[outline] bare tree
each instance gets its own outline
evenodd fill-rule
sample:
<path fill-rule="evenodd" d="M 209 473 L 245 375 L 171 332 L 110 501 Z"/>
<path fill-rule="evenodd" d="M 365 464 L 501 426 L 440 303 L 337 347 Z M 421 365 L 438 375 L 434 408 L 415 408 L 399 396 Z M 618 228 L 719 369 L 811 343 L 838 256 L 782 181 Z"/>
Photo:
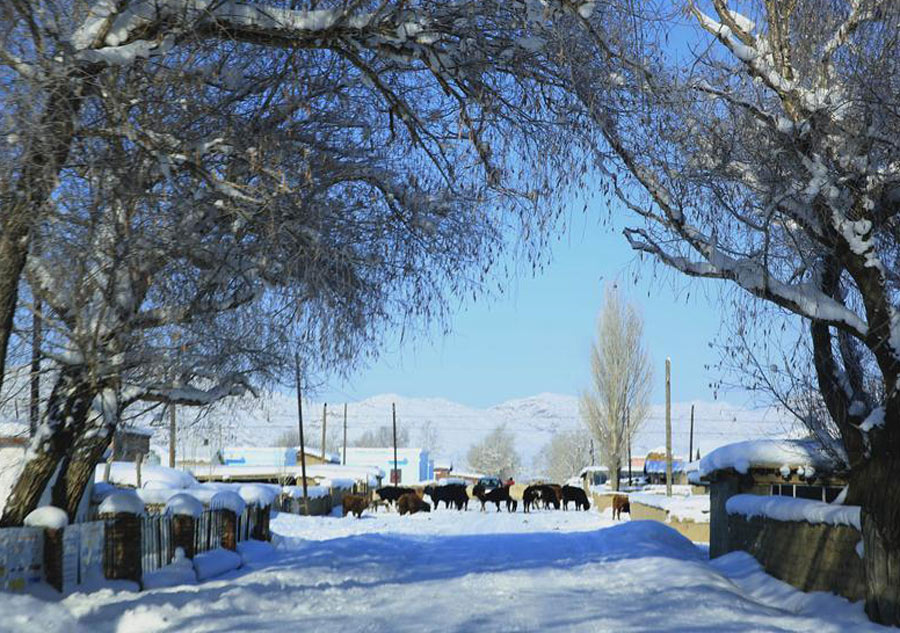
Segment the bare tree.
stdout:
<path fill-rule="evenodd" d="M 900 625 L 900 492 L 895 484 L 900 474 L 900 320 L 896 317 L 900 286 L 897 270 L 900 185 L 900 119 L 897 115 L 900 90 L 900 3 L 869 0 L 824 3 L 811 0 L 742 2 L 739 13 L 724 0 L 688 5 L 700 44 L 675 52 L 667 42 L 671 26 L 650 3 L 628 6 L 633 38 L 611 39 L 599 17 L 582 22 L 584 37 L 570 47 L 573 86 L 597 128 L 602 156 L 617 158 L 612 191 L 641 222 L 624 231 L 634 249 L 687 276 L 725 282 L 733 292 L 723 295 L 735 309 L 732 314 L 767 315 L 766 304 L 795 319 L 807 343 L 816 388 L 838 436 L 851 482 L 847 502 L 861 506 L 867 586 L 866 611 L 874 621 Z"/>
<path fill-rule="evenodd" d="M 419 428 L 417 432 L 418 437 L 417 442 L 420 447 L 432 455 L 440 450 L 440 434 L 435 424 L 430 420 L 426 420 Z"/>
<path fill-rule="evenodd" d="M 4 210 L 0 235 L 0 364 L 5 358 L 14 317 L 28 321 L 40 302 L 45 339 L 41 351 L 51 362 L 55 381 L 27 463 L 0 523 L 16 525 L 37 502 L 56 471 L 54 502 L 72 512 L 123 410 L 140 402 L 203 406 L 277 379 L 295 348 L 303 351 L 308 376 L 326 370 L 346 371 L 374 352 L 385 328 L 446 316 L 448 297 L 478 292 L 507 236 L 521 232 L 526 252 L 534 253 L 544 238 L 535 228 L 554 221 L 554 207 L 535 204 L 555 189 L 550 164 L 564 154 L 557 115 L 543 90 L 548 56 L 507 27 L 521 17 L 522 7 L 501 2 L 421 3 L 334 2 L 314 10 L 289 10 L 263 2 L 236 3 L 201 0 L 109 2 L 45 0 L 0 6 L 0 95 L 4 114 L 0 136 L 15 141 L 0 146 L 0 197 Z M 23 272 L 31 293 L 23 304 L 18 293 Z M 31 238 L 40 231 L 41 251 L 29 253 Z"/>
<path fill-rule="evenodd" d="M 394 443 L 393 427 L 389 425 L 383 425 L 375 429 L 366 430 L 362 435 L 355 439 L 351 444 L 356 447 L 373 448 L 393 447 Z M 397 447 L 408 447 L 410 437 L 409 430 L 405 425 L 397 424 Z"/>
<path fill-rule="evenodd" d="M 550 481 L 563 482 L 577 475 L 586 466 L 590 465 L 591 460 L 590 449 L 590 433 L 585 429 L 573 429 L 555 434 L 551 440 L 543 447 L 537 457 L 536 469 L 548 477 Z"/>
<path fill-rule="evenodd" d="M 488 475 L 494 475 L 504 479 L 511 477 L 518 473 L 521 465 L 521 459 L 515 447 L 515 435 L 506 428 L 505 424 L 500 424 L 491 431 L 484 439 L 470 447 L 467 454 L 467 461 L 470 468 Z"/>
<path fill-rule="evenodd" d="M 622 301 L 615 287 L 607 286 L 603 306 L 598 320 L 597 335 L 591 350 L 591 387 L 583 392 L 580 399 L 580 414 L 585 424 L 598 443 L 598 449 L 605 465 L 609 470 L 612 489 L 618 491 L 618 472 L 626 456 L 627 446 L 646 419 L 649 409 L 652 384 L 652 371 L 649 355 L 643 343 L 643 321 L 633 304 Z"/>

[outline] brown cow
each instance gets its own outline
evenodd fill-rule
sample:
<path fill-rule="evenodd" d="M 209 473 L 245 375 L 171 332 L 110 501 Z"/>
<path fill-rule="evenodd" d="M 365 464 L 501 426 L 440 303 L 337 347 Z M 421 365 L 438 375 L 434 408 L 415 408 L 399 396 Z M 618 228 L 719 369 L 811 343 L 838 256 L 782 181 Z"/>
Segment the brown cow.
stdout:
<path fill-rule="evenodd" d="M 424 501 L 414 492 L 403 494 L 397 501 L 397 507 L 400 515 L 410 514 L 414 514 L 418 512 L 430 512 L 431 507 L 429 503 Z"/>
<path fill-rule="evenodd" d="M 630 504 L 628 496 L 617 494 L 613 496 L 612 503 L 612 511 L 613 519 L 621 519 L 621 512 L 626 512 L 630 514 Z"/>
<path fill-rule="evenodd" d="M 344 517 L 351 512 L 358 518 L 361 518 L 362 513 L 368 508 L 369 504 L 368 500 L 365 496 L 348 494 L 343 497 L 342 504 Z"/>

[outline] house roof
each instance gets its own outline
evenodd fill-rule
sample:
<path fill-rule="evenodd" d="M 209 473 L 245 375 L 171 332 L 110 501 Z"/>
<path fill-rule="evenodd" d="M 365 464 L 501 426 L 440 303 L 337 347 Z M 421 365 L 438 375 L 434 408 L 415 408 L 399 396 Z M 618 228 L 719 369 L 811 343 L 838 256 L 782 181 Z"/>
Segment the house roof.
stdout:
<path fill-rule="evenodd" d="M 816 469 L 830 471 L 834 470 L 838 465 L 819 443 L 811 439 L 792 440 L 780 439 L 776 440 L 752 440 L 725 445 L 710 452 L 700 460 L 699 475 L 704 477 L 716 471 L 732 469 L 744 475 L 752 468 L 791 468 L 812 466 Z"/>

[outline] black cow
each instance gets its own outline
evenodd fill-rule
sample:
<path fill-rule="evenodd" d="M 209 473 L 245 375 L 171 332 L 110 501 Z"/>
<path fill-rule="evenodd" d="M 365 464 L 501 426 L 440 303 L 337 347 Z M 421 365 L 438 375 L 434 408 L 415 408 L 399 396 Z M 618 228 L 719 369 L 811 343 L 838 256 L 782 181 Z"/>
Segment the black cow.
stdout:
<path fill-rule="evenodd" d="M 585 491 L 579 487 L 567 485 L 562 487 L 562 499 L 563 507 L 566 511 L 569 501 L 574 502 L 576 509 L 582 509 L 586 511 L 590 508 L 590 504 L 587 498 Z"/>
<path fill-rule="evenodd" d="M 482 508 L 486 502 L 491 502 L 495 503 L 498 513 L 501 508 L 501 503 L 505 503 L 508 512 L 515 511 L 515 507 L 517 506 L 517 502 L 510 497 L 509 487 L 505 485 L 493 489 L 486 493 L 482 501 Z"/>
<path fill-rule="evenodd" d="M 395 504 L 398 499 L 403 495 L 414 491 L 412 488 L 396 486 L 384 486 L 376 490 L 376 492 L 380 498 L 390 504 Z"/>
<path fill-rule="evenodd" d="M 528 485 L 523 492 L 523 500 L 524 512 L 528 513 L 532 507 L 538 508 L 538 503 L 541 497 L 540 485 Z"/>
<path fill-rule="evenodd" d="M 541 495 L 541 499 L 544 509 L 548 509 L 551 505 L 556 510 L 560 509 L 561 497 L 561 487 L 553 484 L 543 485 L 538 486 Z"/>
<path fill-rule="evenodd" d="M 465 484 L 447 484 L 442 486 L 430 485 L 425 487 L 424 492 L 431 497 L 435 510 L 437 509 L 439 502 L 444 501 L 445 507 L 449 508 L 452 503 L 458 510 L 467 509 L 469 498 L 467 493 Z"/>

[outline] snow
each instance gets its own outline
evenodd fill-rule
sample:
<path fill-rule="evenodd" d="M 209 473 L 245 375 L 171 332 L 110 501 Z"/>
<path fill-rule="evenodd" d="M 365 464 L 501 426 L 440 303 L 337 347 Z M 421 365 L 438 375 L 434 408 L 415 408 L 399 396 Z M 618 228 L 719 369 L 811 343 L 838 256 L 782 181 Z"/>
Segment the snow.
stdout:
<path fill-rule="evenodd" d="M 330 489 L 323 486 L 307 486 L 307 494 L 309 498 L 318 498 L 328 496 L 330 493 Z M 284 486 L 282 489 L 283 494 L 295 499 L 303 499 L 303 491 L 302 486 Z"/>
<path fill-rule="evenodd" d="M 869 414 L 860 426 L 860 431 L 869 432 L 874 428 L 883 426 L 885 421 L 885 411 L 883 407 L 877 407 Z"/>
<path fill-rule="evenodd" d="M 184 493 L 180 493 L 169 498 L 166 504 L 165 513 L 174 516 L 190 516 L 196 518 L 200 517 L 204 508 L 203 504 L 193 496 Z"/>
<path fill-rule="evenodd" d="M 148 488 L 135 489 L 135 492 L 138 496 L 145 504 L 154 505 L 164 505 L 174 496 L 178 495 L 182 490 L 179 489 L 152 487 Z"/>
<path fill-rule="evenodd" d="M 442 510 L 426 515 L 404 516 L 380 512 L 362 519 L 279 515 L 271 522 L 278 541 L 276 547 L 250 541 L 239 545 L 238 553 L 219 549 L 198 555 L 194 563 L 200 578 L 211 580 L 176 588 L 149 588 L 142 592 L 105 589 L 91 594 L 75 594 L 45 602 L 30 597 L 0 592 L 0 630 L 47 633 L 89 631 L 93 633 L 247 631 L 368 631 L 372 632 L 489 631 L 800 631 L 819 633 L 886 630 L 867 623 L 861 603 L 851 604 L 828 593 L 804 594 L 766 575 L 750 556 L 736 552 L 709 562 L 706 552 L 661 523 L 646 521 L 612 523 L 608 511 L 516 513 Z"/>
<path fill-rule="evenodd" d="M 162 466 L 143 465 L 141 469 L 142 486 L 146 486 L 152 482 L 156 485 L 161 485 L 167 488 L 188 488 L 197 485 L 197 482 L 190 473 Z M 131 462 L 112 462 L 110 469 L 109 483 L 137 488 L 137 472 L 136 465 Z M 99 464 L 95 470 L 95 482 L 103 482 L 106 464 Z"/>
<path fill-rule="evenodd" d="M 212 510 L 229 510 L 238 515 L 244 512 L 246 504 L 239 494 L 232 491 L 222 490 L 215 493 L 209 500 L 209 508 Z"/>
<path fill-rule="evenodd" d="M 813 524 L 823 524 L 851 526 L 861 531 L 860 507 L 856 506 L 835 505 L 819 501 L 780 496 L 766 496 L 741 494 L 731 497 L 726 504 L 726 509 L 729 514 L 740 514 L 749 518 L 760 516 L 781 521 L 803 521 Z"/>
<path fill-rule="evenodd" d="M 237 551 L 240 556 L 242 561 L 242 565 L 247 565 L 256 562 L 261 562 L 270 560 L 276 556 L 276 551 L 273 545 L 267 542 L 250 539 L 252 540 L 242 541 L 237 544 Z"/>
<path fill-rule="evenodd" d="M 708 523 L 710 519 L 710 499 L 708 495 L 676 496 L 668 497 L 664 495 L 641 493 L 629 493 L 630 501 L 667 511 L 669 519 L 692 521 L 698 523 Z"/>
<path fill-rule="evenodd" d="M 225 573 L 239 568 L 242 564 L 242 560 L 240 555 L 232 551 L 220 548 L 218 548 L 196 555 L 193 560 L 193 563 L 197 579 L 202 581 Z"/>
<path fill-rule="evenodd" d="M 101 503 L 98 509 L 98 514 L 116 514 L 123 513 L 137 515 L 143 515 L 145 510 L 143 502 L 134 491 L 128 490 L 122 490 L 113 493 L 106 497 Z"/>
<path fill-rule="evenodd" d="M 23 522 L 25 526 L 34 527 L 39 527 L 47 529 L 64 529 L 68 524 L 68 517 L 65 511 L 59 508 L 52 506 L 44 506 L 35 509 L 26 516 Z"/>
<path fill-rule="evenodd" d="M 814 440 L 751 440 L 727 445 L 713 451 L 702 458 L 699 471 L 701 476 L 707 476 L 713 472 L 732 468 L 742 474 L 746 474 L 750 469 L 763 467 L 780 469 L 787 465 L 811 465 L 827 470 L 834 467 L 833 461 Z"/>
<path fill-rule="evenodd" d="M 197 583 L 197 577 L 192 560 L 186 558 L 183 548 L 177 547 L 173 559 L 168 565 L 152 572 L 144 573 L 142 577 L 142 585 L 144 589 L 151 589 Z"/>
<path fill-rule="evenodd" d="M 258 507 L 268 507 L 273 505 L 278 495 L 278 493 L 269 486 L 249 484 L 240 486 L 238 492 L 242 500 L 248 505 L 254 505 Z"/>

